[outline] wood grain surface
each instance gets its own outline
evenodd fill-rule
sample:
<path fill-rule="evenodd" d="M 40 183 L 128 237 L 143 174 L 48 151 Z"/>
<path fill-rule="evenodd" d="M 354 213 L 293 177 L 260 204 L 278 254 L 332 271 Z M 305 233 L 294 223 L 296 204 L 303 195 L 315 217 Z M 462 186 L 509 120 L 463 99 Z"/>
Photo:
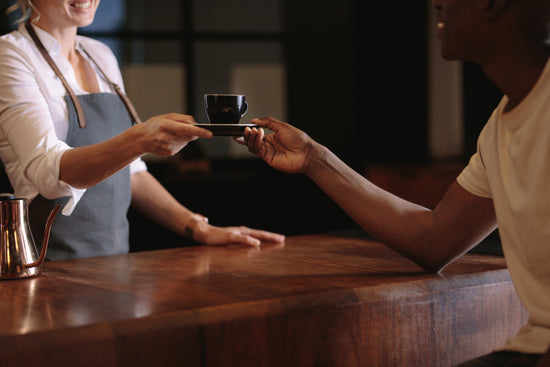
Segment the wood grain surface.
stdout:
<path fill-rule="evenodd" d="M 449 266 L 440 274 L 426 274 L 419 267 L 377 242 L 364 238 L 321 234 L 290 237 L 282 245 L 264 244 L 258 249 L 236 246 L 216 247 L 198 246 L 46 263 L 42 274 L 36 278 L 0 282 L 0 366 L 375 366 L 447 366 L 483 354 L 501 345 L 525 323 L 527 315 L 517 298 L 502 257 L 468 254 Z"/>

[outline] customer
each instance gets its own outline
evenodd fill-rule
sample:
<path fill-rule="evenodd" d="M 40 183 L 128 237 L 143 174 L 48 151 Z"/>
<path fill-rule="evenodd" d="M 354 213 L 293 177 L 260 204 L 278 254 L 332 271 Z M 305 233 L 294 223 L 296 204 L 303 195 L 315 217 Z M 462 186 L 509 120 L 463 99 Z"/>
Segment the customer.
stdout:
<path fill-rule="evenodd" d="M 274 168 L 291 173 L 304 173 L 316 183 L 368 232 L 430 272 L 437 272 L 469 250 L 498 226 L 508 267 L 519 296 L 530 314 L 529 323 L 499 351 L 464 366 L 510 366 L 509 361 L 523 361 L 512 366 L 532 366 L 550 346 L 550 62 L 550 0 L 434 0 L 438 16 L 438 35 L 441 41 L 443 57 L 450 60 L 465 60 L 477 62 L 505 94 L 479 137 L 477 152 L 434 210 L 410 203 L 382 190 L 348 167 L 331 152 L 300 130 L 271 118 L 252 120 L 263 128 L 271 129 L 275 133 L 265 136 L 263 129 L 246 129 L 245 140 L 250 151 L 258 155 Z"/>
<path fill-rule="evenodd" d="M 0 38 L 0 154 L 16 196 L 33 199 L 29 213 L 37 215 L 41 204 L 63 204 L 63 215 L 57 217 L 53 225 L 48 259 L 58 259 L 123 253 L 129 251 L 127 211 L 130 204 L 180 234 L 187 234 L 195 241 L 212 245 L 235 243 L 257 246 L 262 241 L 283 241 L 283 236 L 244 227 L 221 228 L 210 225 L 206 218 L 192 212 L 177 202 L 146 169 L 141 157 L 148 153 L 166 156 L 175 154 L 193 140 L 212 137 L 209 131 L 193 126 L 194 118 L 176 113 L 154 117 L 140 124 L 139 118 L 122 92 L 122 79 L 115 57 L 105 45 L 97 41 L 77 35 L 77 28 L 92 24 L 99 0 L 19 0 L 14 7 L 24 14 L 17 30 Z"/>

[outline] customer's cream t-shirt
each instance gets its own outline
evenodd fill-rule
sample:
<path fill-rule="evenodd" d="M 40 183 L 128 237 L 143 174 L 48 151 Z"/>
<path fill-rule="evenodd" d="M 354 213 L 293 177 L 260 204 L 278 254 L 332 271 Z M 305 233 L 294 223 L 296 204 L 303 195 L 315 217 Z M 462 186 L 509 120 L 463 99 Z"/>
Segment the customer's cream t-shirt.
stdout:
<path fill-rule="evenodd" d="M 540 78 L 526 98 L 517 106 L 509 112 L 504 112 L 508 97 L 503 98 L 481 133 L 478 142 L 478 150 L 458 178 L 459 184 L 468 191 L 476 195 L 493 199 L 504 253 L 511 276 L 518 294 L 530 315 L 528 324 L 522 328 L 516 337 L 509 340 L 503 349 L 531 353 L 544 353 L 550 345 L 550 62 L 548 62 Z"/>

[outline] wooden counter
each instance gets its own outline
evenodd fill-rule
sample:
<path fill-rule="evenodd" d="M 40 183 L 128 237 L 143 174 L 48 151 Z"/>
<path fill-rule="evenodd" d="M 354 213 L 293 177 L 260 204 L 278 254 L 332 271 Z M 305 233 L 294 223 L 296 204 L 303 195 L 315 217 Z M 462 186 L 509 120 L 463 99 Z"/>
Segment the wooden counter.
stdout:
<path fill-rule="evenodd" d="M 264 244 L 260 250 L 236 246 L 220 247 L 201 246 L 47 263 L 38 278 L 0 282 L 0 366 L 9 366 L 372 366 L 446 366 L 485 353 L 502 344 L 526 321 L 526 315 L 517 298 L 502 258 L 485 255 L 467 255 L 445 269 L 442 274 L 426 274 L 417 266 L 378 243 L 367 239 L 325 234 L 289 237 L 284 245 Z"/>

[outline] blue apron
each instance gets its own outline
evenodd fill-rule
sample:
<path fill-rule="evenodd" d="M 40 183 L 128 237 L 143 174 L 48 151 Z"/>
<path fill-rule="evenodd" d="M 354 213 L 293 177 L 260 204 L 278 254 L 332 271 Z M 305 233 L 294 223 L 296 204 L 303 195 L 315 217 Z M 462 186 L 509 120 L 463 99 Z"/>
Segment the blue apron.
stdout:
<path fill-rule="evenodd" d="M 58 215 L 53 224 L 51 232 L 50 243 L 47 253 L 47 258 L 53 260 L 125 253 L 129 252 L 129 226 L 127 218 L 127 213 L 131 199 L 130 171 L 128 165 L 120 171 L 94 186 L 86 190 L 70 216 Z M 78 96 L 81 105 L 87 122 L 86 128 L 79 127 L 75 109 L 69 97 L 65 97 L 69 110 L 69 127 L 66 142 L 70 147 L 79 147 L 98 143 L 121 133 L 131 126 L 132 122 L 124 104 L 116 94 L 108 93 L 98 93 Z M 69 198 L 60 198 L 50 201 L 49 207 L 58 203 L 64 206 Z M 41 212 L 41 210 L 36 211 L 31 208 L 30 213 Z"/>
<path fill-rule="evenodd" d="M 57 215 L 52 226 L 49 245 L 46 259 L 53 260 L 127 253 L 129 249 L 129 228 L 127 213 L 131 199 L 130 171 L 128 165 L 121 170 L 93 187 L 86 190 L 70 216 Z M 120 134 L 127 129 L 135 122 L 141 122 L 131 103 L 116 84 L 112 83 L 88 53 L 88 56 L 103 76 L 113 87 L 117 94 L 111 93 L 96 93 L 76 96 L 36 35 L 29 23 L 27 29 L 43 56 L 63 83 L 68 93 L 65 99 L 68 108 L 69 124 L 66 142 L 70 147 L 79 147 L 98 143 Z M 30 215 L 30 222 L 36 241 L 43 232 L 43 222 L 51 208 L 56 204 L 66 205 L 68 197 L 49 200 L 39 196 L 31 202 Z"/>

